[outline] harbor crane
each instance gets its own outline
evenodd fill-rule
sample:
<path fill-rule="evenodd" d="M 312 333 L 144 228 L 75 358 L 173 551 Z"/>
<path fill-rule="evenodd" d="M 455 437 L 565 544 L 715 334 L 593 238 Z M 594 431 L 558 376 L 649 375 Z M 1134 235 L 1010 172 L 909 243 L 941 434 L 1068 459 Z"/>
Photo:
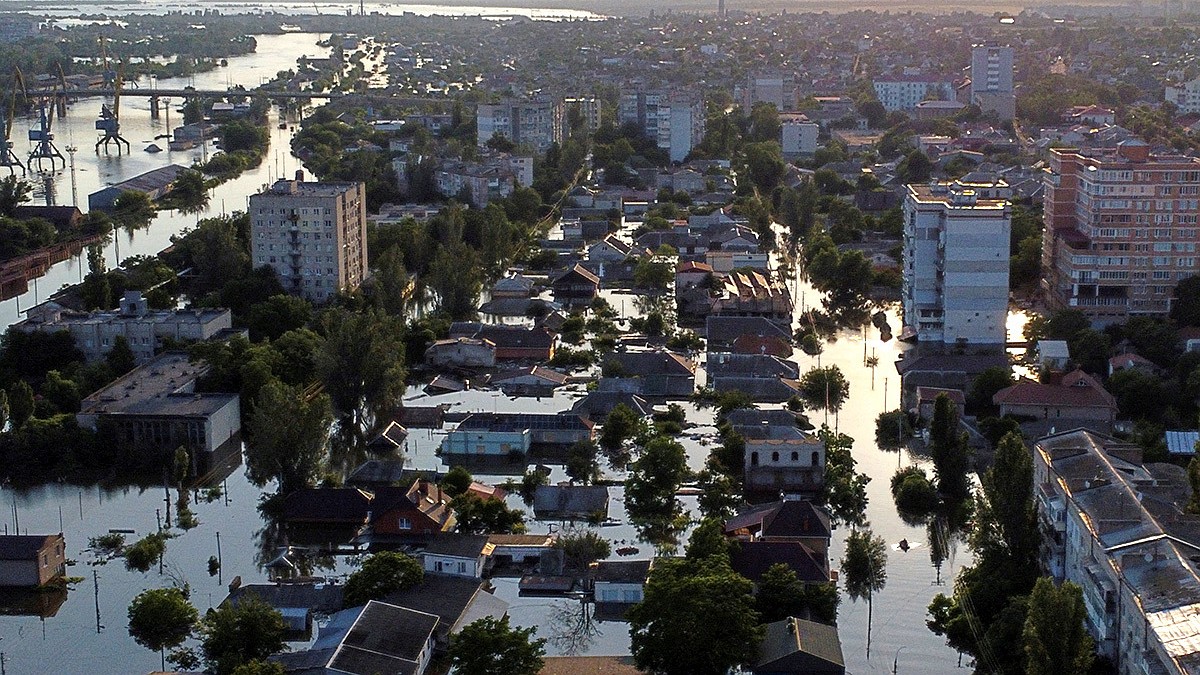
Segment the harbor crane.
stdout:
<path fill-rule="evenodd" d="M 53 120 L 53 111 L 52 106 L 58 95 L 56 83 L 55 88 L 48 96 L 40 97 L 38 105 L 38 120 L 35 127 L 29 129 L 28 136 L 33 148 L 29 155 L 29 164 L 31 169 L 35 160 L 40 171 L 45 161 L 49 161 L 51 171 L 55 169 L 56 161 L 61 161 L 65 169 L 67 161 L 54 143 L 54 135 L 52 130 Z"/>
<path fill-rule="evenodd" d="M 20 168 L 23 175 L 27 172 L 27 167 L 21 161 L 13 150 L 12 130 L 16 114 L 16 105 L 18 94 L 25 100 L 26 96 L 23 77 L 19 68 L 14 71 L 12 87 L 6 113 L 3 139 L 0 143 L 0 167 L 7 167 L 11 173 L 15 173 L 16 168 Z"/>
<path fill-rule="evenodd" d="M 115 145 L 117 154 L 121 154 L 123 145 L 125 152 L 130 152 L 130 144 L 120 133 L 120 105 L 121 91 L 123 80 L 124 64 L 121 64 L 118 68 L 114 81 L 114 95 L 112 105 L 102 104 L 100 117 L 95 123 L 95 128 L 103 133 L 94 146 L 98 154 L 102 146 L 107 154 L 110 144 Z"/>

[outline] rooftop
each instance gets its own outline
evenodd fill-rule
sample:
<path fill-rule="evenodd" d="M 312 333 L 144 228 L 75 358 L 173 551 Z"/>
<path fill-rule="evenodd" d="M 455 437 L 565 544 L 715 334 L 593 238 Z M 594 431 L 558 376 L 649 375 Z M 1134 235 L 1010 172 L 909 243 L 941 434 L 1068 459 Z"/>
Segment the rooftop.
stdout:
<path fill-rule="evenodd" d="M 251 197 L 277 196 L 326 197 L 335 197 L 349 191 L 357 189 L 358 184 L 351 182 L 314 182 L 280 179 L 265 191 Z"/>
<path fill-rule="evenodd" d="M 919 203 L 937 205 L 952 209 L 963 209 L 975 211 L 1003 211 L 1007 206 L 1008 202 L 1004 199 L 992 199 L 979 197 L 975 191 L 970 189 L 953 189 L 949 184 L 912 184 L 907 186 L 909 196 Z"/>
<path fill-rule="evenodd" d="M 0 560 L 18 560 L 22 561 L 36 559 L 37 555 L 41 549 L 57 540 L 61 539 L 61 535 L 0 535 Z"/>
<path fill-rule="evenodd" d="M 167 352 L 130 372 L 84 399 L 81 405 L 80 414 L 185 416 L 190 417 L 203 417 L 214 413 L 238 398 L 237 394 L 194 393 L 194 382 L 206 371 L 208 367 L 191 363 L 187 354 L 182 352 Z"/>

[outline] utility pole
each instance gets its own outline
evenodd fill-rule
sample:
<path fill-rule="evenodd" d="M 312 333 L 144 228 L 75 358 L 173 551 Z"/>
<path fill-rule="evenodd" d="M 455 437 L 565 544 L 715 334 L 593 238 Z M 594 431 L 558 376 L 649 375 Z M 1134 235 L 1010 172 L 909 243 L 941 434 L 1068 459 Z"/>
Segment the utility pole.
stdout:
<path fill-rule="evenodd" d="M 79 207 L 77 188 L 75 157 L 78 148 L 73 145 L 67 145 L 65 149 L 69 156 L 70 160 L 69 164 L 72 195 L 72 205 Z"/>
<path fill-rule="evenodd" d="M 98 635 L 102 632 L 101 618 L 98 585 L 98 572 L 93 570 L 94 593 L 96 616 L 96 629 Z"/>

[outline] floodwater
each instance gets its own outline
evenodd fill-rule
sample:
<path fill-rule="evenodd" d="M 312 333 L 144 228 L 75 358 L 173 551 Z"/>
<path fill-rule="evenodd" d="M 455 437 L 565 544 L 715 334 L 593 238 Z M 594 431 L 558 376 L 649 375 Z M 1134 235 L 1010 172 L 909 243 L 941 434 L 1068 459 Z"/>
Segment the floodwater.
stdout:
<path fill-rule="evenodd" d="M 260 571 L 263 523 L 256 509 L 260 493 L 238 468 L 227 482 L 227 498 L 192 506 L 200 525 L 168 542 L 163 574 L 130 572 L 119 561 L 93 567 L 85 550 L 89 538 L 113 529 L 133 530 L 138 537 L 154 531 L 165 506 L 163 488 L 107 490 L 56 484 L 19 492 L 0 486 L 0 519 L 11 532 L 18 519 L 21 533 L 65 532 L 69 556 L 77 562 L 68 573 L 81 579 L 51 616 L 0 616 L 0 647 L 9 674 L 46 672 L 51 658 L 59 673 L 143 673 L 159 668 L 159 656 L 135 644 L 126 631 L 126 610 L 131 599 L 141 590 L 187 582 L 195 605 L 202 611 L 220 602 L 235 574 L 247 583 L 266 578 Z M 828 422 L 856 439 L 854 450 L 859 470 L 870 476 L 868 515 L 872 529 L 891 545 L 902 539 L 923 544 L 906 552 L 888 550 L 888 586 L 875 596 L 870 658 L 866 651 L 867 605 L 843 599 L 839 614 L 839 628 L 849 673 L 896 672 L 949 673 L 958 671 L 958 656 L 925 627 L 926 607 L 935 593 L 948 592 L 954 575 L 972 559 L 962 542 L 953 542 L 940 572 L 931 564 L 924 526 L 904 524 L 892 504 L 888 481 L 898 466 L 928 461 L 910 454 L 879 450 L 873 442 L 875 415 L 899 405 L 899 379 L 892 365 L 902 348 L 895 341 L 883 342 L 873 327 L 864 332 L 844 331 L 818 359 L 796 352 L 802 371 L 817 365 L 837 364 L 851 381 L 850 398 L 842 414 Z M 77 102 L 56 130 L 60 149 L 71 143 L 81 148 L 75 159 L 79 199 L 102 186 L 171 162 L 190 164 L 201 152 L 146 154 L 141 148 L 166 130 L 167 120 L 150 121 L 146 100 L 126 97 L 123 130 L 135 148 L 130 156 L 95 156 L 91 151 L 99 99 Z M 497 579 L 495 592 L 509 603 L 514 623 L 539 626 L 539 635 L 550 638 L 549 653 L 628 654 L 629 640 L 625 623 L 582 621 L 577 601 L 518 597 L 515 579 Z M 231 59 L 229 68 L 158 85 L 221 88 L 232 82 L 252 84 L 291 66 L 299 54 L 322 55 L 313 33 L 260 37 L 257 54 Z M 299 165 L 286 151 L 289 132 L 277 129 L 272 115 L 272 150 L 261 167 L 215 189 L 207 215 L 245 208 L 247 197 L 277 176 L 288 176 Z M 431 398 L 413 388 L 405 398 L 412 406 L 448 402 L 454 410 L 565 410 L 584 392 L 579 386 L 545 399 L 513 399 L 490 391 Z M 197 217 L 164 212 L 148 230 L 119 234 L 105 252 L 109 265 L 134 254 L 155 254 L 169 244 L 170 236 L 195 223 Z M 63 284 L 75 282 L 86 272 L 84 260 L 72 260 L 57 266 L 22 298 L 0 303 L 0 318 L 10 324 L 18 313 Z M 444 433 L 413 429 L 405 459 L 414 469 L 447 469 L 433 452 Z M 697 424 L 682 437 L 692 468 L 700 468 L 711 447 L 699 436 L 713 433 L 711 411 L 690 411 L 689 421 Z M 630 542 L 637 538 L 633 528 L 625 524 L 601 529 L 611 541 Z M 59 203 L 68 203 L 71 190 L 69 170 L 52 177 Z M 796 284 L 798 310 L 817 301 L 819 294 L 805 283 Z M 830 562 L 836 570 L 848 529 L 840 527 L 835 533 Z M 224 569 L 217 578 L 208 575 L 207 560 L 218 553 L 218 532 Z M 626 521 L 620 488 L 613 487 L 611 516 Z M 614 306 L 633 314 L 632 295 L 610 294 Z M 864 353 L 879 358 L 875 371 L 864 365 Z M 330 573 L 345 574 L 349 563 L 343 559 Z M 546 531 L 550 523 L 530 523 L 530 532 Z M 1009 327 L 1019 337 L 1021 318 L 1016 316 Z M 485 480 L 502 483 L 506 476 L 479 476 Z M 653 548 L 642 544 L 639 557 L 649 555 Z M 564 478 L 561 467 L 555 467 L 554 480 Z M 816 412 L 811 421 L 821 424 L 825 416 Z M 180 123 L 172 110 L 172 126 Z M 891 326 L 900 324 L 890 313 Z"/>

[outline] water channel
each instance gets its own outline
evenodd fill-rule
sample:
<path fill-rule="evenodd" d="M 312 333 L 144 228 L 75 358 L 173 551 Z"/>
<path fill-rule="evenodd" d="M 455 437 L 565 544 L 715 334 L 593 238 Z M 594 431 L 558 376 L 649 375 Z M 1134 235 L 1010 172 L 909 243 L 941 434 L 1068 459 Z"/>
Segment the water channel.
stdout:
<path fill-rule="evenodd" d="M 234 574 L 249 582 L 266 578 L 259 569 L 262 521 L 255 508 L 260 494 L 238 469 L 228 480 L 225 498 L 192 506 L 201 525 L 169 541 L 162 577 L 156 569 L 146 574 L 126 571 L 120 561 L 93 567 L 84 551 L 88 538 L 114 529 L 133 530 L 138 537 L 155 530 L 164 502 L 163 489 L 103 488 L 54 484 L 21 492 L 0 486 L 1 519 L 12 532 L 14 506 L 22 533 L 65 532 L 69 556 L 77 561 L 68 574 L 82 577 L 59 607 L 55 598 L 42 598 L 20 616 L 0 616 L 0 645 L 8 673 L 144 673 L 159 668 L 159 656 L 135 644 L 126 632 L 126 607 L 141 590 L 187 581 L 193 601 L 202 612 L 221 601 Z M 870 475 L 868 516 L 873 530 L 891 544 L 903 538 L 923 545 L 906 552 L 888 550 L 888 586 L 876 596 L 870 659 L 866 657 L 867 606 L 843 599 L 838 622 L 849 673 L 891 672 L 895 660 L 899 672 L 949 673 L 958 671 L 958 656 L 925 628 L 926 605 L 971 558 L 962 543 L 953 543 L 940 572 L 931 565 L 925 528 L 902 522 L 893 505 L 887 482 L 897 466 L 926 460 L 878 449 L 873 442 L 875 415 L 899 404 L 899 380 L 892 365 L 900 349 L 894 341 L 883 342 L 872 328 L 868 333 L 848 332 L 826 345 L 820 364 L 837 364 L 851 381 L 850 398 L 837 423 L 841 431 L 854 437 L 858 470 Z M 58 146 L 76 145 L 77 191 L 81 200 L 102 186 L 169 163 L 190 164 L 200 152 L 147 154 L 141 148 L 167 129 L 166 119 L 150 121 L 146 100 L 127 97 L 121 126 L 135 149 L 127 156 L 92 155 L 99 98 L 77 102 L 56 129 Z M 228 81 L 253 84 L 291 66 L 299 55 L 323 55 L 314 33 L 259 37 L 258 52 L 229 60 L 229 67 L 183 80 L 159 82 L 159 87 L 193 85 L 199 88 L 223 88 Z M 277 129 L 272 112 L 272 149 L 262 166 L 216 189 L 206 215 L 245 208 L 247 197 L 277 176 L 288 176 L 298 165 L 287 153 L 289 131 Z M 496 593 L 510 603 L 514 623 L 537 626 L 546 638 L 565 631 L 577 602 L 518 597 L 515 580 L 496 580 Z M 414 388 L 405 398 L 414 404 L 451 403 L 454 410 L 565 410 L 584 390 L 577 388 L 540 400 L 508 398 L 492 392 L 473 392 L 430 400 Z M 119 234 L 105 252 L 110 266 L 133 254 L 155 254 L 169 244 L 170 236 L 195 223 L 197 216 L 162 213 L 148 230 Z M 630 643 L 625 623 L 593 623 L 583 641 L 564 635 L 547 646 L 550 653 L 627 654 Z M 63 284 L 77 282 L 87 270 L 83 259 L 58 264 L 23 297 L 0 303 L 0 318 L 8 325 L 19 313 Z M 445 468 L 433 453 L 443 433 L 413 430 L 405 459 L 415 468 Z M 711 412 L 689 410 L 689 421 L 698 424 L 683 437 L 692 467 L 699 470 L 710 449 L 699 437 L 712 430 Z M 69 171 L 53 177 L 59 203 L 68 203 L 71 191 Z M 630 526 L 603 528 L 603 535 L 617 541 L 637 538 Z M 837 568 L 847 529 L 835 530 L 830 563 Z M 224 566 L 219 577 L 208 576 L 207 558 L 218 554 L 218 532 Z M 805 284 L 798 284 L 797 304 L 815 302 L 820 294 Z M 619 488 L 611 488 L 613 517 L 625 521 Z M 864 346 L 881 364 L 874 372 L 863 364 Z M 803 372 L 818 360 L 796 352 Z M 530 532 L 546 531 L 547 523 L 530 523 Z M 345 560 L 332 573 L 345 573 Z M 552 479 L 563 478 L 560 466 Z M 505 476 L 482 478 L 503 482 Z"/>

